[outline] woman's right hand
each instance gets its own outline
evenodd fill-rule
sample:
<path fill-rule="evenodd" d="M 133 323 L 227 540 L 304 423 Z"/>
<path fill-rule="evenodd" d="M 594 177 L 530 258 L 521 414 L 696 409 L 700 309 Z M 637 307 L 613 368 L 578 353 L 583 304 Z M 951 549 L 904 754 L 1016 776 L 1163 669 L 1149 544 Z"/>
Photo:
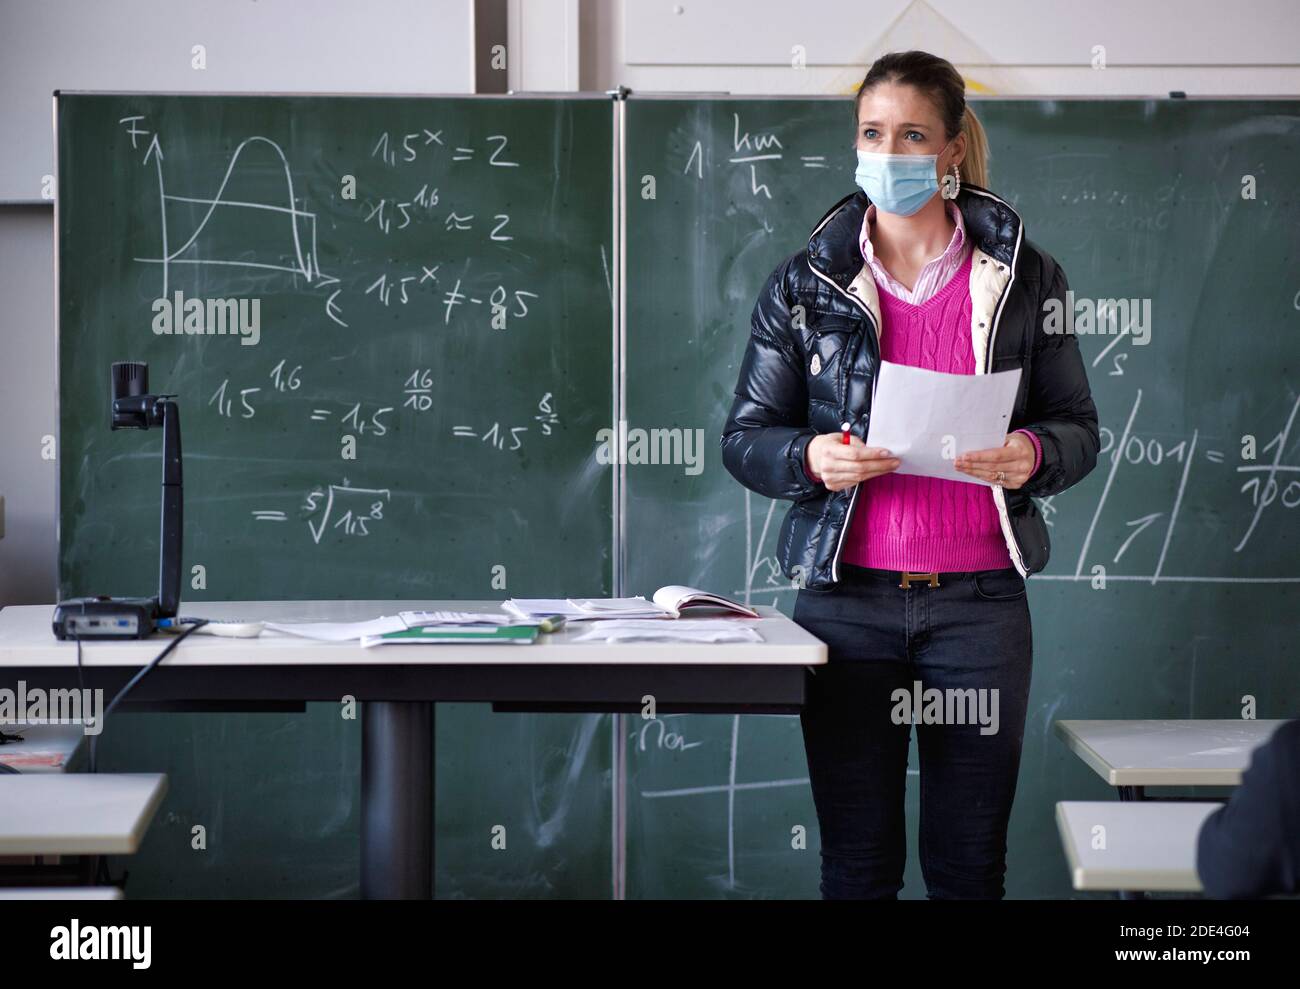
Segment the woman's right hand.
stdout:
<path fill-rule="evenodd" d="M 891 455 L 889 451 L 878 447 L 869 447 L 859 438 L 850 434 L 850 444 L 844 445 L 841 432 L 818 435 L 811 440 L 805 449 L 805 460 L 810 474 L 830 491 L 840 491 L 861 482 L 897 469 L 902 461 Z"/>

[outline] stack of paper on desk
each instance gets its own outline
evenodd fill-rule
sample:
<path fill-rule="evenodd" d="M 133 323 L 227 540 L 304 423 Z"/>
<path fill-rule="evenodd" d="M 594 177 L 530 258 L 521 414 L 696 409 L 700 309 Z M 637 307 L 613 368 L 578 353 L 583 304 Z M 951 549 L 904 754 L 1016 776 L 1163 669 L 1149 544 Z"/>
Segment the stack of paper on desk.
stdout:
<path fill-rule="evenodd" d="M 610 642 L 651 641 L 712 643 L 729 642 L 763 642 L 762 636 L 753 627 L 725 619 L 682 620 L 666 623 L 660 620 L 614 619 L 595 623 L 573 641 L 606 641 Z"/>
<path fill-rule="evenodd" d="M 265 628 L 278 632 L 322 641 L 342 642 L 361 639 L 363 645 L 380 644 L 382 636 L 419 629 L 428 633 L 422 636 L 400 636 L 400 641 L 437 642 L 434 632 L 465 633 L 461 638 L 467 642 L 477 633 L 530 627 L 535 635 L 540 619 L 560 615 L 568 621 L 600 621 L 645 619 L 656 622 L 679 617 L 683 609 L 696 605 L 720 608 L 752 618 L 760 617 L 752 609 L 721 596 L 684 586 L 670 585 L 657 591 L 652 602 L 641 596 L 618 598 L 514 599 L 504 602 L 501 611 L 405 611 L 364 621 L 346 623 L 324 622 L 265 622 Z M 737 639 L 683 638 L 678 641 L 758 641 L 762 639 Z M 678 623 L 679 627 L 694 624 L 702 627 L 708 623 Z M 509 641 L 522 641 L 524 636 L 516 635 Z"/>
<path fill-rule="evenodd" d="M 265 627 L 283 633 L 323 641 L 348 641 L 380 636 L 415 628 L 444 629 L 453 631 L 479 629 L 490 631 L 500 627 L 525 626 L 536 626 L 536 622 L 522 620 L 500 612 L 404 611 L 395 616 L 383 616 L 366 621 L 347 623 L 309 622 L 267 622 Z"/>
<path fill-rule="evenodd" d="M 658 589 L 650 602 L 641 596 L 618 598 L 513 599 L 503 602 L 503 609 L 511 614 L 527 618 L 537 618 L 559 615 L 570 621 L 583 621 L 617 619 L 648 619 L 679 618 L 684 608 L 695 606 L 704 606 L 720 608 L 752 618 L 760 617 L 753 609 L 724 597 L 694 588 L 680 585 L 671 585 Z"/>

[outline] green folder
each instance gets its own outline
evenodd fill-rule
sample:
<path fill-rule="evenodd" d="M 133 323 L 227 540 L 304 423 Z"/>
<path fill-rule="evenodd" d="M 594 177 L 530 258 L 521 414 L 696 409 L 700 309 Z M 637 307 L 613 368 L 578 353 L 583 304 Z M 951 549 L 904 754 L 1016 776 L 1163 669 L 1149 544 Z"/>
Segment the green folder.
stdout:
<path fill-rule="evenodd" d="M 396 644 L 434 644 L 450 642 L 472 644 L 476 643 L 491 644 L 531 644 L 536 640 L 539 630 L 537 625 L 506 625 L 508 626 L 443 628 L 419 627 L 386 633 L 379 636 L 366 638 L 365 645 Z"/>

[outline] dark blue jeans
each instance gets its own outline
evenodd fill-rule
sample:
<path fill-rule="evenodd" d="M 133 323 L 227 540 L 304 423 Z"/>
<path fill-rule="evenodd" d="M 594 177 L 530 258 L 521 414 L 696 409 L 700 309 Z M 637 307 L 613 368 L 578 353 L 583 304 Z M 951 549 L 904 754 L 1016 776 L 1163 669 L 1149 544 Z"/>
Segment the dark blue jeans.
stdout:
<path fill-rule="evenodd" d="M 1032 639 L 1024 579 L 1012 568 L 940 576 L 941 585 L 900 588 L 899 574 L 841 565 L 841 583 L 827 591 L 800 590 L 793 619 L 828 645 L 828 663 L 809 675 L 809 693 L 801 719 L 821 841 L 823 898 L 895 898 L 903 885 L 906 845 L 904 797 L 911 725 L 915 715 L 920 763 L 919 859 L 930 899 L 1003 897 L 1008 822 L 1016 788 L 1031 677 Z"/>

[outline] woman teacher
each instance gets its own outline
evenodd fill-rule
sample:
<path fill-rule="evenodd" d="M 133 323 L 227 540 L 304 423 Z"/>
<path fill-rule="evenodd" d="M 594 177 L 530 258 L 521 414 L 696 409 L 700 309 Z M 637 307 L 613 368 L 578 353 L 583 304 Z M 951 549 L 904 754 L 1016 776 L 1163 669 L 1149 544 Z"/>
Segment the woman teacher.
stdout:
<path fill-rule="evenodd" d="M 862 189 L 834 204 L 813 230 L 807 245 L 777 266 L 759 295 L 722 445 L 726 467 L 748 489 L 793 503 L 779 532 L 778 561 L 799 588 L 793 619 L 828 644 L 829 662 L 812 676 L 801 720 L 821 839 L 824 898 L 894 898 L 902 887 L 905 861 L 904 796 L 911 725 L 916 718 L 920 769 L 920 863 L 930 898 L 1001 898 L 1004 894 L 1007 828 L 1017 782 L 1031 672 L 1032 638 L 1024 578 L 1048 563 L 1049 533 L 1032 497 L 1054 496 L 1093 470 L 1099 445 L 1097 415 L 1074 334 L 1044 324 L 1053 302 L 1065 309 L 1066 277 L 1051 255 L 1028 240 L 1019 213 L 986 187 L 987 146 L 982 128 L 966 104 L 963 79 L 950 63 L 923 51 L 886 54 L 872 65 L 855 96 L 857 183 Z M 865 445 L 874 377 L 882 360 L 948 373 L 973 374 L 1020 368 L 1020 383 L 1005 445 L 958 456 L 954 464 L 971 482 L 898 474 L 899 459 Z M 907 700 L 933 692 L 962 700 L 969 717 L 954 717 L 952 703 L 915 712 Z"/>

